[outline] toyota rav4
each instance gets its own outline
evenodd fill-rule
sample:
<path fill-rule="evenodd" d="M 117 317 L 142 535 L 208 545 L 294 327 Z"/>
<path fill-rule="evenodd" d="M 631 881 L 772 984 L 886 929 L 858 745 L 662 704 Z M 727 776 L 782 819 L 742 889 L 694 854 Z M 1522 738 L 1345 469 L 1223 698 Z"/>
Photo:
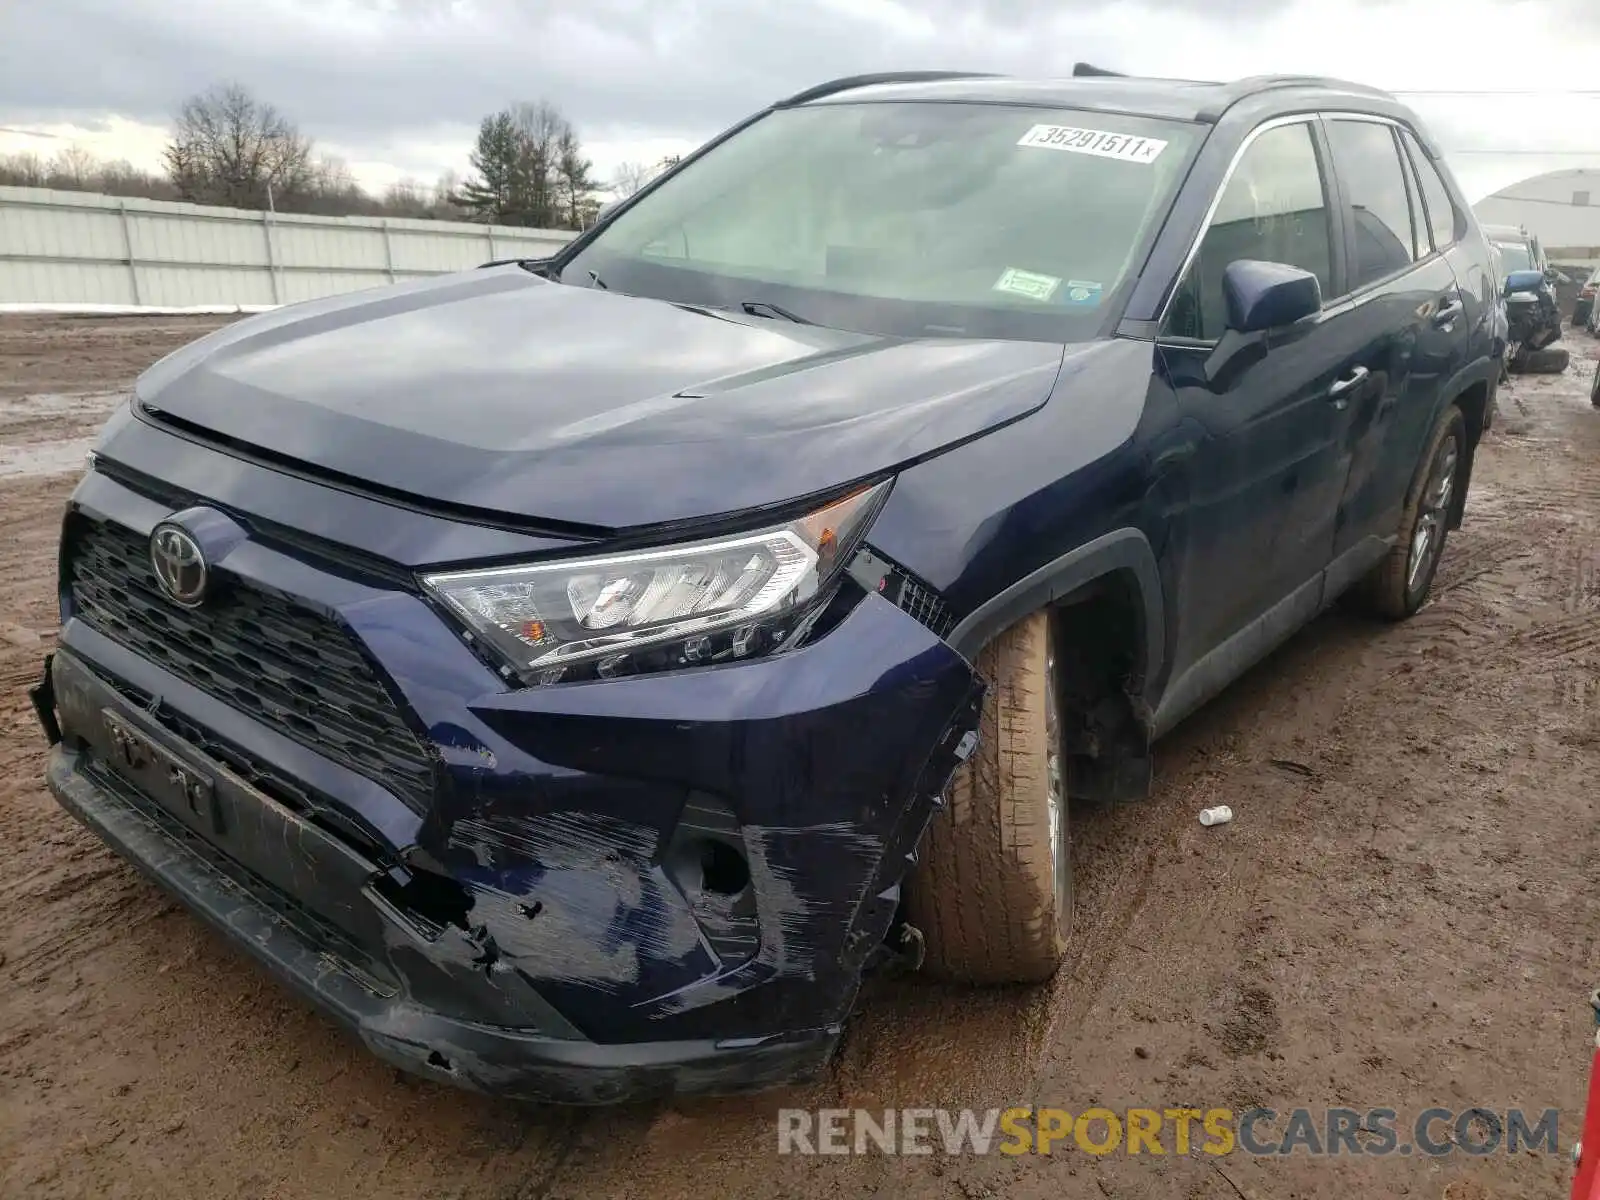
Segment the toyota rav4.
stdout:
<path fill-rule="evenodd" d="M 150 368 L 106 428 L 63 521 L 60 578 L 63 630 L 33 699 L 53 747 L 48 782 L 63 806 L 281 979 L 406 1070 L 504 1094 L 578 1102 L 769 1085 L 813 1072 L 835 1048 L 866 969 L 892 961 L 971 982 L 1044 980 L 1064 958 L 1072 918 L 1069 800 L 1131 801 L 1150 787 L 1151 742 L 1344 593 L 1388 619 L 1424 604 L 1449 531 L 1458 525 L 1497 371 L 1496 288 L 1487 245 L 1425 128 L 1388 95 L 1340 81 L 1278 76 L 1217 85 L 1085 73 L 1059 82 L 922 72 L 835 81 L 771 106 L 716 139 L 548 260 L 508 264 L 297 305 L 222 328 Z"/>

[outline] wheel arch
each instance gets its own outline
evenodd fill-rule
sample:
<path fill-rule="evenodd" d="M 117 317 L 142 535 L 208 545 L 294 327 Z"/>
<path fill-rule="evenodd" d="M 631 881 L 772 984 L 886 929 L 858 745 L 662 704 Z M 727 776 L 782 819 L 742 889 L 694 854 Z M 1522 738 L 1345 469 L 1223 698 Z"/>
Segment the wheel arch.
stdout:
<path fill-rule="evenodd" d="M 1110 531 L 1039 567 L 972 611 L 955 626 L 947 640 L 970 662 L 984 644 L 1031 612 L 1061 603 L 1088 588 L 1120 576 L 1132 587 L 1138 612 L 1136 656 L 1139 676 L 1146 690 L 1160 674 L 1165 657 L 1165 626 L 1164 603 L 1156 557 L 1145 535 L 1137 529 L 1126 527 Z"/>
<path fill-rule="evenodd" d="M 948 639 L 968 661 L 1004 630 L 1034 612 L 1050 610 L 1057 637 L 1056 695 L 1060 713 L 1060 750 L 1073 761 L 1068 774 L 1071 798 L 1102 801 L 1138 799 L 1149 793 L 1151 778 L 1152 707 L 1147 697 L 1165 662 L 1164 604 L 1155 556 L 1145 536 L 1137 529 L 1123 528 L 1107 533 L 1042 566 L 981 606 L 959 623 Z"/>
<path fill-rule="evenodd" d="M 1489 406 L 1495 397 L 1498 379 L 1494 364 L 1477 364 L 1451 379 L 1442 392 L 1444 399 L 1428 424 L 1430 431 L 1450 405 L 1461 409 L 1466 425 L 1466 442 L 1461 482 L 1456 489 L 1446 527 L 1453 530 L 1460 527 L 1464 517 L 1466 496 L 1470 487 L 1477 448 L 1486 429 L 1489 417 Z M 1417 475 L 1426 470 L 1427 464 L 1419 461 L 1414 470 L 1414 476 L 1406 495 L 1417 485 Z"/>

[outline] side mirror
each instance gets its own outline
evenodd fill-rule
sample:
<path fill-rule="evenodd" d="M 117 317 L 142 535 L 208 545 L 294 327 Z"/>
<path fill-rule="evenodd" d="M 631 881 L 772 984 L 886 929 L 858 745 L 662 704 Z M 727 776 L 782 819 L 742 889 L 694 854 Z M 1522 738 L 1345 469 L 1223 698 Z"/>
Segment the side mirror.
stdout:
<path fill-rule="evenodd" d="M 1507 297 L 1520 292 L 1538 292 L 1545 282 L 1545 274 L 1535 269 L 1513 271 L 1505 278 L 1504 293 Z"/>
<path fill-rule="evenodd" d="M 1297 334 L 1281 332 L 1322 311 L 1320 285 L 1314 274 L 1288 264 L 1250 260 L 1236 260 L 1223 272 L 1222 285 L 1226 311 L 1226 328 L 1203 366 L 1204 377 L 1212 390 L 1225 391 L 1245 371 L 1265 358 L 1272 343 L 1291 339 Z"/>
<path fill-rule="evenodd" d="M 1320 312 L 1322 308 L 1319 282 L 1314 274 L 1289 264 L 1238 259 L 1226 268 L 1222 280 L 1227 328 L 1242 334 L 1261 333 L 1286 327 Z"/>

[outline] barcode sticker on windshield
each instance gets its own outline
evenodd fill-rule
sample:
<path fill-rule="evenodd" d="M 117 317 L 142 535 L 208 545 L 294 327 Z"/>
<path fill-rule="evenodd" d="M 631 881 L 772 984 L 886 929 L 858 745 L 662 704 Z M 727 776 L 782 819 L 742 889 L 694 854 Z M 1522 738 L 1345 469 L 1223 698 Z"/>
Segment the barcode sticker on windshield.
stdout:
<path fill-rule="evenodd" d="M 1163 140 L 1089 129 L 1037 123 L 1018 140 L 1018 146 L 1039 147 L 1111 158 L 1143 164 L 1153 163 L 1169 143 Z"/>

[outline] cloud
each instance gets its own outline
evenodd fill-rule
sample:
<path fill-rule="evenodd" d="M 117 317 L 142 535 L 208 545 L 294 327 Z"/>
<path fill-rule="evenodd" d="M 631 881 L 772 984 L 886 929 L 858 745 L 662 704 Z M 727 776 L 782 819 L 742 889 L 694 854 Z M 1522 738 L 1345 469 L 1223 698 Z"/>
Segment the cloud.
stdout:
<path fill-rule="evenodd" d="M 1454 0 L 1443 24 L 1437 0 L 1368 0 L 1353 7 L 1338 0 L 1113 0 L 649 0 L 147 0 L 49 0 L 10 5 L 0 27 L 0 126 L 86 129 L 115 117 L 125 129 L 159 127 L 185 96 L 220 80 L 237 80 L 292 115 L 301 127 L 374 178 L 461 168 L 478 119 L 510 102 L 545 97 L 562 107 L 601 161 L 696 144 L 755 108 L 827 77 L 902 67 L 954 66 L 1038 75 L 1066 73 L 1079 58 L 1137 72 L 1220 78 L 1273 71 L 1350 74 L 1391 89 L 1523 87 L 1529 63 L 1539 81 L 1591 81 L 1600 7 L 1591 0 Z M 1600 102 L 1416 97 L 1415 106 L 1440 128 L 1442 141 L 1465 150 L 1530 145 L 1600 150 Z M 1525 163 L 1463 155 L 1464 175 L 1516 171 Z M 1522 57 L 1511 61 L 1497 30 L 1514 38 Z"/>

